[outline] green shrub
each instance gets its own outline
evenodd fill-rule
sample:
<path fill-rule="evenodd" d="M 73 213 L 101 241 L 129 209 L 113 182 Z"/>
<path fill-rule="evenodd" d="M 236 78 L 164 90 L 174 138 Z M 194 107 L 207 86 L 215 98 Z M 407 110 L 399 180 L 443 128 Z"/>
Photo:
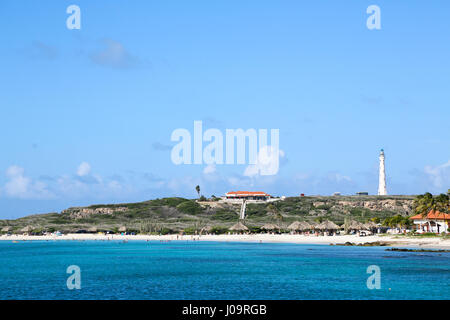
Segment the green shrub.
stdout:
<path fill-rule="evenodd" d="M 434 233 L 421 233 L 423 234 L 419 234 L 416 236 L 423 237 L 437 237 L 438 235 Z"/>
<path fill-rule="evenodd" d="M 189 201 L 185 201 L 176 206 L 176 208 L 180 211 L 184 213 L 193 215 L 198 214 L 200 214 L 202 211 L 201 207 L 198 203 L 194 201 L 188 200 Z"/>
<path fill-rule="evenodd" d="M 168 228 L 164 228 L 166 227 L 162 228 L 160 231 L 160 234 L 163 235 L 172 234 L 173 232 L 173 230 Z"/>
<path fill-rule="evenodd" d="M 220 234 L 224 234 L 228 232 L 228 228 L 219 226 L 216 226 L 212 228 L 210 232 L 212 234 L 216 234 L 216 235 Z"/>
<path fill-rule="evenodd" d="M 264 205 L 250 204 L 246 206 L 246 216 L 249 217 L 264 217 L 267 215 L 267 211 Z"/>
<path fill-rule="evenodd" d="M 223 209 L 219 209 L 215 214 L 211 216 L 212 219 L 224 221 L 232 221 L 237 220 L 238 216 L 236 213 L 228 210 Z"/>
<path fill-rule="evenodd" d="M 166 198 L 158 199 L 150 201 L 150 205 L 153 206 L 163 206 L 176 207 L 182 203 L 188 201 L 187 199 L 178 197 L 168 197 L 170 198 Z"/>
<path fill-rule="evenodd" d="M 197 229 L 195 228 L 189 227 L 191 228 L 186 228 L 184 229 L 184 233 L 187 235 L 192 235 L 196 234 Z"/>
<path fill-rule="evenodd" d="M 261 227 L 253 226 L 248 226 L 250 232 L 253 233 L 261 233 L 262 231 Z"/>
<path fill-rule="evenodd" d="M 389 217 L 385 219 L 384 220 L 382 224 L 386 226 L 392 227 L 403 226 L 409 226 L 412 224 L 411 220 L 407 217 L 406 217 L 399 215 L 394 215 L 396 216 Z"/>

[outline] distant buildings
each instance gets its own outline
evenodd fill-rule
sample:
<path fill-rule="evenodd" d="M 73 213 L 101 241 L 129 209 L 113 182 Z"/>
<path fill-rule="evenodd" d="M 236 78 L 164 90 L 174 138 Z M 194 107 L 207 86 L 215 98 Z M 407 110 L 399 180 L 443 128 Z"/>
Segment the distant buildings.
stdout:
<path fill-rule="evenodd" d="M 271 196 L 271 195 L 264 192 L 258 191 L 255 192 L 251 191 L 232 191 L 225 194 L 225 199 L 228 200 L 245 200 L 266 201 L 274 197 Z"/>
<path fill-rule="evenodd" d="M 429 232 L 434 233 L 438 233 L 449 232 L 450 228 L 450 214 L 446 214 L 435 210 L 431 210 L 425 217 L 420 214 L 416 215 L 410 218 L 413 222 L 416 227 L 417 233 L 427 233 Z"/>
<path fill-rule="evenodd" d="M 285 200 L 286 196 L 279 197 L 275 197 L 267 193 L 260 191 L 230 191 L 223 196 L 221 201 L 224 202 L 244 205 L 248 202 L 250 203 L 273 202 L 283 200 Z M 245 206 L 244 209 L 245 211 Z"/>
<path fill-rule="evenodd" d="M 385 154 L 383 149 L 381 149 L 379 156 L 379 174 L 378 195 L 387 195 L 386 177 L 385 166 Z M 369 193 L 364 191 L 360 192 L 356 192 L 356 196 L 365 196 L 369 195 Z M 341 196 L 341 192 L 335 192 L 331 195 L 334 196 Z M 304 196 L 303 192 L 300 196 L 302 197 Z M 449 195 L 450 193 L 450 188 L 449 190 Z"/>

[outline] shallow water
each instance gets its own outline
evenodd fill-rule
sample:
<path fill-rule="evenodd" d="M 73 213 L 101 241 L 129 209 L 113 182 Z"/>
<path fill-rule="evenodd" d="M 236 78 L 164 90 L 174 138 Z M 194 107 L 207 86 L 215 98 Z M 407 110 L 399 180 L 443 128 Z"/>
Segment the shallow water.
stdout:
<path fill-rule="evenodd" d="M 0 299 L 450 299 L 450 253 L 428 253 L 388 252 L 382 247 L 350 247 L 319 245 L 219 242 L 187 242 L 131 241 L 127 243 L 116 241 L 28 241 L 16 243 L 0 241 L 0 280 L 2 285 Z M 81 290 L 68 290 L 66 283 L 69 274 L 65 272 L 69 265 L 78 265 L 81 270 Z M 368 290 L 366 282 L 369 276 L 366 271 L 369 265 L 378 265 L 381 271 L 381 289 Z"/>

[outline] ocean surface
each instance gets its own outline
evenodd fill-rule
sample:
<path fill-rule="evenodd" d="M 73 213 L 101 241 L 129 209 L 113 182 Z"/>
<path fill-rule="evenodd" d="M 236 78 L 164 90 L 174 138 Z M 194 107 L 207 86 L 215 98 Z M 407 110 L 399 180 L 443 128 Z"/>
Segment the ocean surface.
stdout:
<path fill-rule="evenodd" d="M 22 241 L 15 243 L 0 240 L 0 299 L 209 299 L 401 299 L 450 299 L 450 253 L 426 253 L 388 252 L 382 247 L 349 247 L 318 245 L 222 242 L 175 241 L 169 242 L 147 241 Z M 80 267 L 81 289 L 68 290 L 67 279 L 72 275 L 65 272 L 71 264 Z M 370 264 L 380 267 L 380 289 L 368 289 L 367 280 L 371 275 L 366 272 Z"/>

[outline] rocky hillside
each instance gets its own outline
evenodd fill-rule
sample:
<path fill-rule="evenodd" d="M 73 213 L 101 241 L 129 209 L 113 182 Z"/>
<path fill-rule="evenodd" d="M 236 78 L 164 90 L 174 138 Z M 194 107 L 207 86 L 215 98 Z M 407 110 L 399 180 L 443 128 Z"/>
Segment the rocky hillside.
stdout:
<path fill-rule="evenodd" d="M 237 222 L 240 206 L 216 201 L 199 202 L 182 198 L 165 198 L 136 203 L 69 208 L 59 213 L 53 213 L 29 216 L 14 220 L 0 220 L 0 229 L 6 228 L 10 232 L 20 233 L 22 228 L 28 226 L 36 232 L 59 230 L 63 232 L 76 232 L 96 228 L 100 230 L 117 232 L 121 227 L 134 232 L 149 233 L 159 233 L 176 232 L 183 230 L 190 232 L 209 226 L 224 228 L 229 227 Z M 384 219 L 396 215 L 408 216 L 413 214 L 413 196 L 336 196 L 326 197 L 319 196 L 315 197 L 292 197 L 270 204 L 264 203 L 247 205 L 246 225 L 257 227 L 269 222 L 275 222 L 285 227 L 294 221 L 313 221 L 330 220 L 341 225 L 347 219 L 365 222 L 372 218 Z"/>

